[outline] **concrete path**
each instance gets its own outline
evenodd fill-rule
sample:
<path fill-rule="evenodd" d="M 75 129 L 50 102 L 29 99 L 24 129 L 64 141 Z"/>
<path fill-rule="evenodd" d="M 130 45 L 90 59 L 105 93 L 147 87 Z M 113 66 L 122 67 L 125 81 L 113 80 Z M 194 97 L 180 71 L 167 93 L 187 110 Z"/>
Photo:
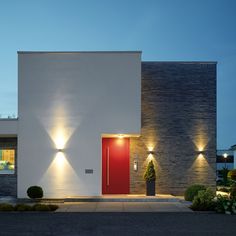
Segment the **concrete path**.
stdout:
<path fill-rule="evenodd" d="M 189 209 L 187 205 L 180 202 L 80 202 L 76 203 L 69 203 L 59 204 L 59 208 L 56 212 L 191 212 L 193 211 Z"/>

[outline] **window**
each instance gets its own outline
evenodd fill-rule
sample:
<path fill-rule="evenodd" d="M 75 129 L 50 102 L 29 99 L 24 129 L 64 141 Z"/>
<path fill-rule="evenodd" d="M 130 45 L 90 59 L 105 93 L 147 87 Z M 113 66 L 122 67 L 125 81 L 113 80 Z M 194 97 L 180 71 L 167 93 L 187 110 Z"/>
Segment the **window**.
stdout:
<path fill-rule="evenodd" d="M 15 150 L 13 149 L 0 149 L 0 174 L 14 174 L 15 164 Z"/>

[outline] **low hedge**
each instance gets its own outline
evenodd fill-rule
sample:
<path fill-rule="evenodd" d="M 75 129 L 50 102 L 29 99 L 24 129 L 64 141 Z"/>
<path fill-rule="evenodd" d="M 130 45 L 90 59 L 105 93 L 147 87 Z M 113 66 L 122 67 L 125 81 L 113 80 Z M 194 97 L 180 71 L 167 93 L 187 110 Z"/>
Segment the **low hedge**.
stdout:
<path fill-rule="evenodd" d="M 1 203 L 0 206 L 0 211 L 17 211 L 21 212 L 30 211 L 54 211 L 58 209 L 58 205 L 48 204 L 35 204 L 31 206 L 30 205 L 22 204 L 17 204 L 14 206 L 10 204 L 6 203 Z"/>
<path fill-rule="evenodd" d="M 14 207 L 10 204 L 6 203 L 1 203 L 0 206 L 0 211 L 14 211 Z"/>
<path fill-rule="evenodd" d="M 16 206 L 15 204 L 14 210 L 17 211 L 33 211 L 32 206 L 24 204 L 17 204 Z"/>
<path fill-rule="evenodd" d="M 203 185 L 199 184 L 195 184 L 190 186 L 186 189 L 186 190 L 184 194 L 184 197 L 186 201 L 193 201 L 194 197 L 197 196 L 198 192 L 202 190 L 206 190 L 206 187 Z"/>

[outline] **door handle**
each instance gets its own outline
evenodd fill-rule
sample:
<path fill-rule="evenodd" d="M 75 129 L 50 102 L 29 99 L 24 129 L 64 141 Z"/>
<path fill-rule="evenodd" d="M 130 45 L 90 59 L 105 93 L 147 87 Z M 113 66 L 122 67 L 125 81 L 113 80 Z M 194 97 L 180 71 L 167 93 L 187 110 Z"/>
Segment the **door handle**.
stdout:
<path fill-rule="evenodd" d="M 107 179 L 106 177 L 107 181 L 106 182 L 107 186 L 109 186 L 109 158 L 110 160 L 109 151 L 109 147 L 107 147 Z"/>

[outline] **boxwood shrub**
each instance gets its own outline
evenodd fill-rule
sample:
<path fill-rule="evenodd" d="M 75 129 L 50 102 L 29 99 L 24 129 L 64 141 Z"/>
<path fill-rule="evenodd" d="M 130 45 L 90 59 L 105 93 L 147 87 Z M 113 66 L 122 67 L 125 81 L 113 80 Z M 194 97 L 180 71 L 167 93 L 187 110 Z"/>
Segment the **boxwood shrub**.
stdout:
<path fill-rule="evenodd" d="M 14 210 L 17 211 L 33 211 L 32 206 L 24 204 L 17 204 L 16 206 L 15 204 Z"/>
<path fill-rule="evenodd" d="M 32 186 L 27 189 L 27 195 L 30 196 L 28 197 L 32 199 L 41 198 L 43 197 L 43 189 L 39 186 Z"/>
<path fill-rule="evenodd" d="M 10 204 L 6 203 L 1 203 L 0 206 L 0 211 L 18 211 L 22 212 L 27 211 L 54 211 L 58 209 L 58 207 L 57 205 L 49 204 L 50 205 L 42 204 L 35 204 L 32 206 L 25 204 L 17 204 L 14 206 Z"/>
<path fill-rule="evenodd" d="M 48 206 L 52 212 L 53 211 L 54 211 L 58 209 L 59 208 L 58 205 L 50 204 Z"/>
<path fill-rule="evenodd" d="M 14 207 L 10 204 L 6 203 L 1 203 L 0 206 L 0 211 L 14 211 Z"/>
<path fill-rule="evenodd" d="M 230 197 L 231 199 L 235 199 L 236 201 L 236 186 L 234 185 L 233 185 L 230 190 Z"/>
<path fill-rule="evenodd" d="M 232 169 L 234 170 L 230 170 L 228 173 L 228 175 L 227 175 L 230 180 L 236 181 L 236 169 Z"/>
<path fill-rule="evenodd" d="M 219 195 L 217 196 L 216 207 L 216 211 L 217 213 L 232 214 L 236 214 L 236 200 L 228 197 L 229 196 L 223 196 Z"/>
<path fill-rule="evenodd" d="M 198 211 L 210 211 L 215 210 L 216 204 L 214 200 L 215 195 L 213 191 L 209 188 L 205 190 L 199 190 L 197 196 L 194 197 L 192 205 L 189 207 L 193 210 Z"/>
<path fill-rule="evenodd" d="M 34 210 L 37 211 L 51 211 L 50 207 L 48 205 L 42 204 L 35 204 L 33 207 Z"/>
<path fill-rule="evenodd" d="M 206 190 L 206 187 L 203 185 L 199 184 L 195 184 L 190 186 L 186 189 L 186 190 L 184 194 L 184 197 L 186 201 L 193 201 L 194 197 L 197 196 L 198 192 L 202 190 Z"/>

